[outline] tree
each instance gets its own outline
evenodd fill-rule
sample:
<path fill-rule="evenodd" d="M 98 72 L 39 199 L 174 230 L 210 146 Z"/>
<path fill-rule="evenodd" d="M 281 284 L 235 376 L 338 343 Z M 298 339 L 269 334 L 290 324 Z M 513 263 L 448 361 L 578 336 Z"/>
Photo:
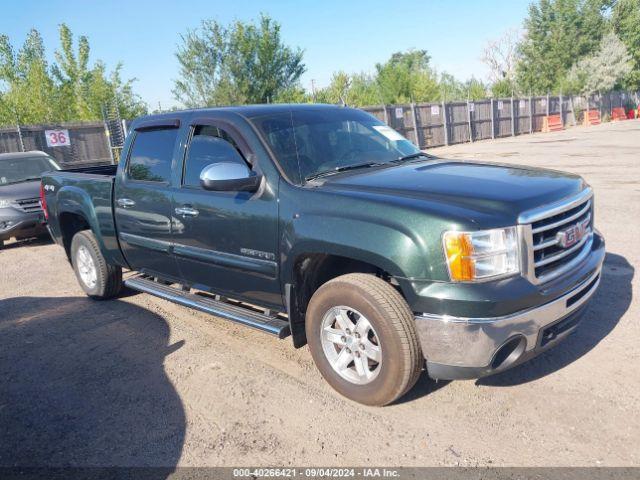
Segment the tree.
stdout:
<path fill-rule="evenodd" d="M 62 24 L 59 29 L 61 49 L 54 52 L 57 63 L 52 66 L 52 75 L 59 87 L 58 104 L 59 117 L 65 120 L 101 118 L 103 106 L 113 101 L 117 102 L 121 115 L 125 118 L 132 118 L 146 113 L 147 107 L 138 96 L 133 93 L 132 84 L 135 80 L 122 81 L 121 76 L 122 63 L 118 63 L 113 71 L 109 73 L 104 63 L 100 60 L 96 61 L 93 66 L 89 67 L 90 46 L 87 37 L 83 36 L 78 37 L 77 54 L 74 50 L 73 34 L 66 25 Z"/>
<path fill-rule="evenodd" d="M 612 12 L 612 23 L 614 31 L 625 44 L 629 53 L 632 57 L 633 69 L 622 82 L 626 88 L 637 91 L 640 90 L 640 0 L 618 0 L 615 5 Z"/>
<path fill-rule="evenodd" d="M 439 88 L 436 74 L 429 65 L 430 58 L 426 50 L 409 50 L 405 52 L 395 52 L 386 63 L 376 65 L 376 81 L 380 92 L 381 102 L 389 104 L 428 101 L 438 97 Z"/>
<path fill-rule="evenodd" d="M 38 31 L 34 29 L 30 31 L 23 45 L 16 53 L 8 37 L 0 35 L 0 124 L 57 122 L 72 120 L 92 120 L 102 118 L 102 105 L 117 99 L 121 114 L 126 119 L 146 113 L 146 106 L 132 90 L 132 80 L 124 81 L 120 77 L 121 65 L 116 66 L 115 70 L 109 73 L 104 63 L 98 60 L 91 68 L 89 62 L 90 49 L 88 39 L 83 36 L 79 38 L 77 52 L 74 48 L 73 34 L 64 23 L 60 28 L 60 49 L 55 52 L 56 62 L 50 67 L 47 62 L 43 40 Z"/>
<path fill-rule="evenodd" d="M 480 60 L 489 68 L 489 78 L 491 82 L 497 82 L 506 79 L 514 79 L 516 66 L 518 59 L 518 45 L 520 37 L 520 33 L 515 29 L 508 29 L 500 38 L 487 41 Z"/>
<path fill-rule="evenodd" d="M 495 98 L 514 95 L 512 94 L 517 91 L 516 84 L 516 66 L 519 59 L 518 52 L 518 48 L 520 37 L 520 32 L 515 29 L 509 29 L 500 38 L 488 41 L 484 48 L 481 60 L 489 69 L 489 78 L 492 84 L 492 93 Z"/>
<path fill-rule="evenodd" d="M 487 98 L 488 87 L 483 82 L 479 80 L 473 77 L 465 82 L 464 87 L 467 93 L 467 100 L 479 100 Z"/>
<path fill-rule="evenodd" d="M 632 59 L 622 41 L 612 32 L 603 37 L 597 52 L 578 61 L 572 68 L 568 76 L 569 80 L 577 91 L 588 95 L 598 92 L 605 92 L 614 89 L 620 81 L 632 72 L 633 68 Z"/>
<path fill-rule="evenodd" d="M 495 82 L 491 86 L 491 96 L 494 98 L 502 98 L 514 96 L 514 82 L 506 78 Z"/>
<path fill-rule="evenodd" d="M 607 23 L 604 13 L 610 4 L 610 0 L 539 0 L 529 6 L 529 15 L 524 21 L 526 33 L 517 50 L 521 58 L 516 67 L 518 85 L 523 91 L 538 94 L 559 91 L 569 70 L 576 60 L 590 54 L 596 50 L 607 27 Z"/>
<path fill-rule="evenodd" d="M 27 36 L 24 44 L 16 54 L 8 38 L 4 36 L 0 37 L 0 80 L 6 85 L 6 91 L 2 96 L 2 105 L 0 109 L 0 120 L 5 124 L 23 122 L 29 123 L 42 120 L 50 121 L 54 118 L 51 103 L 55 96 L 53 83 L 48 74 L 48 68 L 42 38 L 37 30 L 32 29 Z"/>
<path fill-rule="evenodd" d="M 267 103 L 300 91 L 299 80 L 305 69 L 302 49 L 288 47 L 281 41 L 280 24 L 262 14 L 258 23 L 237 21 L 226 27 L 213 20 L 204 20 L 199 29 L 190 31 L 181 36 L 181 43 L 176 54 L 180 67 L 180 78 L 174 81 L 173 93 L 176 99 L 188 107 L 228 104 Z"/>
<path fill-rule="evenodd" d="M 351 81 L 347 99 L 347 104 L 355 106 L 366 106 L 377 105 L 381 103 L 382 99 L 379 86 L 374 77 L 366 73 L 359 73 L 351 76 Z"/>
<path fill-rule="evenodd" d="M 315 95 L 315 101 L 319 103 L 340 104 L 348 104 L 349 96 L 352 81 L 349 75 L 342 71 L 333 73 L 330 83 L 328 87 L 318 90 Z"/>
<path fill-rule="evenodd" d="M 382 103 L 379 87 L 376 82 L 374 77 L 365 73 L 352 74 L 350 75 L 342 71 L 333 74 L 329 85 L 316 91 L 314 98 L 307 98 L 307 100 L 312 100 L 319 103 L 340 104 L 359 107 L 375 105 Z"/>

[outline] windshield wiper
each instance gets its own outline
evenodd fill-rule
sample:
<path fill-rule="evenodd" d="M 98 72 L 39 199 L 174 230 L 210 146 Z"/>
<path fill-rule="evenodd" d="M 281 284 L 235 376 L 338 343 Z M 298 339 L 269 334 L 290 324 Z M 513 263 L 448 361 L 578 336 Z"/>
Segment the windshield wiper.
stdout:
<path fill-rule="evenodd" d="M 308 181 L 322 177 L 327 176 L 346 171 L 363 168 L 368 168 L 376 166 L 384 165 L 383 163 L 371 162 L 366 162 L 368 163 L 363 163 L 343 166 L 337 167 L 334 169 L 325 171 L 310 175 L 305 177 L 305 181 Z"/>
<path fill-rule="evenodd" d="M 423 157 L 432 159 L 435 158 L 434 156 L 427 154 L 423 152 L 415 152 L 417 153 L 410 154 L 403 156 L 399 157 L 391 162 L 394 163 L 402 163 L 402 162 Z"/>

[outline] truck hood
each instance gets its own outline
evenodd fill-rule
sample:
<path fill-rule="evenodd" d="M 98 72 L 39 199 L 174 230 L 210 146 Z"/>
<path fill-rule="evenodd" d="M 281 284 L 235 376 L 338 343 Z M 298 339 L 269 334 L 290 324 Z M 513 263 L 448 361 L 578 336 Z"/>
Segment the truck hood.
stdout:
<path fill-rule="evenodd" d="M 434 210 L 441 210 L 444 206 L 459 215 L 474 220 L 475 224 L 486 218 L 486 223 L 505 223 L 514 224 L 519 214 L 527 210 L 556 201 L 581 191 L 586 186 L 579 176 L 558 171 L 501 164 L 464 161 L 431 160 L 426 162 L 410 163 L 391 167 L 356 170 L 344 175 L 326 178 L 323 188 L 359 196 L 384 196 L 387 202 L 391 196 L 404 204 L 412 203 L 414 208 L 426 207 L 435 203 L 441 204 Z"/>
<path fill-rule="evenodd" d="M 13 201 L 21 199 L 35 198 L 39 196 L 40 180 L 36 180 L 34 181 L 30 181 L 6 185 L 0 185 L 0 200 L 6 200 Z"/>

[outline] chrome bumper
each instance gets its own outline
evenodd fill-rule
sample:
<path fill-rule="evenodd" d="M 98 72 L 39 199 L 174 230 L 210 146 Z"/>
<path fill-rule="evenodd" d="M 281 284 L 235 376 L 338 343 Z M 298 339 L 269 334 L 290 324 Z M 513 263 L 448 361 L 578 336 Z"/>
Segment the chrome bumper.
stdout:
<path fill-rule="evenodd" d="M 493 373 L 509 367 L 505 364 L 495 365 L 496 352 L 506 344 L 512 344 L 514 339 L 524 339 L 525 343 L 519 346 L 518 358 L 510 358 L 508 363 L 517 364 L 519 359 L 531 358 L 536 350 L 541 350 L 541 333 L 545 328 L 575 313 L 592 297 L 600 283 L 601 263 L 595 272 L 578 286 L 561 297 L 541 306 L 501 317 L 485 318 L 466 318 L 423 314 L 415 317 L 417 330 L 428 369 L 431 364 L 433 371 L 440 370 L 441 374 L 431 375 L 435 378 L 472 378 Z M 449 373 L 456 369 L 460 369 L 456 374 Z M 571 332 L 566 331 L 558 339 Z"/>

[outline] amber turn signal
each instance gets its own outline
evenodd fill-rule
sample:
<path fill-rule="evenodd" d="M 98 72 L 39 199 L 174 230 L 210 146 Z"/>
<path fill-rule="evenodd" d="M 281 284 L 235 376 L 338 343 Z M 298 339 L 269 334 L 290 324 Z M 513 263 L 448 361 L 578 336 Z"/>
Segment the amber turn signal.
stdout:
<path fill-rule="evenodd" d="M 475 267 L 473 258 L 471 257 L 473 253 L 473 246 L 468 234 L 453 231 L 445 233 L 444 240 L 445 251 L 449 267 L 450 274 L 452 280 L 461 281 L 469 281 L 475 279 Z"/>

